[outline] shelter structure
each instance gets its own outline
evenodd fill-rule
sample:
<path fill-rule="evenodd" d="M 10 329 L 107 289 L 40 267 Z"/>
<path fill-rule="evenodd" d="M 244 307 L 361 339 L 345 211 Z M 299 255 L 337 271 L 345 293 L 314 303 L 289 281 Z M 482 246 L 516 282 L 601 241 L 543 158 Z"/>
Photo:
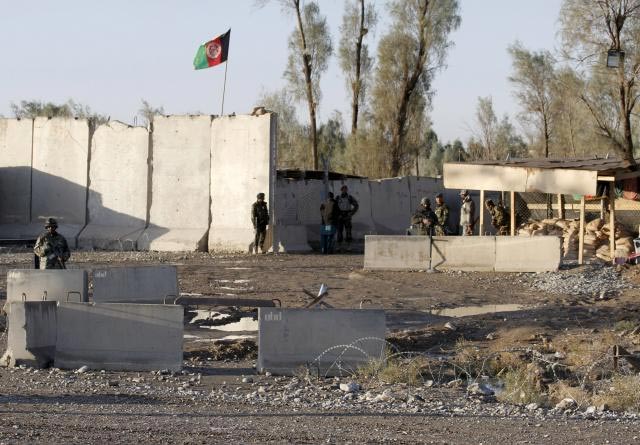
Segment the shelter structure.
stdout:
<path fill-rule="evenodd" d="M 640 169 L 629 161 L 608 157 L 599 157 L 555 159 L 551 158 L 527 159 L 512 159 L 501 161 L 477 161 L 466 163 L 445 163 L 443 167 L 443 180 L 445 188 L 480 190 L 480 201 L 483 206 L 485 191 L 509 191 L 511 204 L 511 236 L 515 236 L 515 192 L 539 192 L 557 195 L 560 202 L 562 194 L 580 195 L 580 228 L 578 262 L 583 264 L 585 212 L 585 196 L 598 196 L 599 184 L 608 183 L 608 196 L 602 196 L 602 200 L 608 198 L 609 202 L 610 246 L 612 261 L 614 261 L 615 243 L 615 182 L 640 177 Z M 484 225 L 483 212 L 480 212 L 480 234 Z"/>

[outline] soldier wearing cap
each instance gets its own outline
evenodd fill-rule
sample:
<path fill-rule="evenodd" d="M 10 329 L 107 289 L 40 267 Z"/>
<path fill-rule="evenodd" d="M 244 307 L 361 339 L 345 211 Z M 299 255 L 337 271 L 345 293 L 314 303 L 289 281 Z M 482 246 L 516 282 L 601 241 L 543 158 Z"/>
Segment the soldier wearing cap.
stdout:
<path fill-rule="evenodd" d="M 506 210 L 500 202 L 496 205 L 490 198 L 485 201 L 485 206 L 489 212 L 491 216 L 491 222 L 496 230 L 498 235 L 508 236 L 510 233 L 510 223 L 507 214 Z"/>
<path fill-rule="evenodd" d="M 448 228 L 449 224 L 449 209 L 447 205 L 444 201 L 442 192 L 436 195 L 436 207 L 434 212 L 437 218 L 437 223 L 435 227 L 435 235 L 440 236 L 444 236 L 448 234 L 449 230 Z"/>
<path fill-rule="evenodd" d="M 46 232 L 42 233 L 37 239 L 34 249 L 34 253 L 40 258 L 40 269 L 66 269 L 65 263 L 70 257 L 70 251 L 66 239 L 57 232 L 58 223 L 54 218 L 48 218 L 45 225 Z"/>
<path fill-rule="evenodd" d="M 473 235 L 474 228 L 475 224 L 475 204 L 471 198 L 467 190 L 461 190 L 460 195 L 462 202 L 460 214 L 460 220 L 461 236 L 468 236 Z"/>
<path fill-rule="evenodd" d="M 411 219 L 412 232 L 417 235 L 433 235 L 434 228 L 437 223 L 437 217 L 431 208 L 430 199 L 423 197 L 418 208 L 415 212 Z"/>
<path fill-rule="evenodd" d="M 253 227 L 254 225 L 255 235 L 254 241 L 249 252 L 258 253 L 258 248 L 259 246 L 262 253 L 267 253 L 264 246 L 266 235 L 266 230 L 269 223 L 269 214 L 267 205 L 265 201 L 265 193 L 257 193 L 257 201 L 253 203 L 251 212 Z"/>

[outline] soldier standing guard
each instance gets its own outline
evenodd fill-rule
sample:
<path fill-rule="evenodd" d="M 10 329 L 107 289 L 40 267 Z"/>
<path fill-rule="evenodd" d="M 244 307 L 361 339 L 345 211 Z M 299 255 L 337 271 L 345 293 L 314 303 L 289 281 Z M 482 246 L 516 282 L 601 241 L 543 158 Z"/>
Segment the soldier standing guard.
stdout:
<path fill-rule="evenodd" d="M 444 203 L 443 196 L 442 192 L 436 195 L 436 207 L 434 212 L 437 218 L 437 223 L 435 227 L 435 236 L 443 236 L 448 235 L 449 231 L 449 209 L 446 203 Z"/>
<path fill-rule="evenodd" d="M 469 236 L 473 235 L 474 228 L 476 220 L 475 219 L 475 204 L 469 195 L 468 190 L 461 190 L 460 195 L 462 202 L 460 216 L 461 236 Z"/>
<path fill-rule="evenodd" d="M 66 269 L 65 263 L 70 257 L 70 251 L 66 240 L 61 234 L 57 233 L 58 222 L 53 218 L 48 218 L 45 225 L 46 232 L 42 234 L 38 237 L 34 248 L 34 253 L 40 258 L 40 269 Z"/>
<path fill-rule="evenodd" d="M 510 233 L 510 222 L 507 216 L 506 209 L 499 202 L 497 206 L 490 198 L 485 201 L 485 205 L 491 216 L 491 222 L 497 232 L 497 235 L 508 236 Z"/>
<path fill-rule="evenodd" d="M 420 206 L 411 218 L 411 225 L 410 234 L 421 235 L 423 236 L 428 235 L 433 235 L 434 228 L 437 223 L 437 215 L 432 211 L 430 201 L 428 198 L 424 197 L 421 200 Z"/>
<path fill-rule="evenodd" d="M 249 252 L 258 253 L 258 246 L 260 247 L 262 254 L 266 253 L 264 246 L 266 235 L 266 229 L 269 223 L 269 214 L 267 205 L 265 201 L 265 193 L 257 193 L 257 201 L 253 203 L 251 212 L 253 227 L 254 225 L 255 235 L 254 242 Z"/>
<path fill-rule="evenodd" d="M 343 240 L 343 228 L 345 231 L 345 237 L 347 244 L 350 244 L 352 240 L 352 224 L 351 220 L 353 215 L 358 211 L 359 205 L 356 199 L 352 195 L 348 194 L 348 187 L 344 184 L 341 188 L 341 193 L 335 200 L 338 207 L 337 228 L 337 241 L 340 246 Z"/>

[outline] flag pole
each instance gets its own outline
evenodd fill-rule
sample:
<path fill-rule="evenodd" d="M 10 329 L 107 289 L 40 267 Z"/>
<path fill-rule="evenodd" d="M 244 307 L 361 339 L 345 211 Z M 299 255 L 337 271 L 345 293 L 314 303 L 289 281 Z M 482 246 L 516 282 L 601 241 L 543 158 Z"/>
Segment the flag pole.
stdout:
<path fill-rule="evenodd" d="M 225 63 L 225 71 L 223 87 L 222 103 L 221 108 L 221 116 L 225 115 L 224 114 L 224 102 L 226 89 L 227 71 L 228 63 L 228 59 Z"/>

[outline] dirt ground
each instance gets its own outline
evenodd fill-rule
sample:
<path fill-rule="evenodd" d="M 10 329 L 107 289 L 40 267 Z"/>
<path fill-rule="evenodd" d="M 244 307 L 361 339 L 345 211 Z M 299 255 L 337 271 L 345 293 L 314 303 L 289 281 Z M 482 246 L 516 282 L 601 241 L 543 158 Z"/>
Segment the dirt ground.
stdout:
<path fill-rule="evenodd" d="M 536 417 L 519 408 L 501 407 L 499 412 L 454 407 L 452 400 L 465 397 L 463 390 L 443 389 L 432 393 L 434 403 L 453 405 L 440 413 L 430 410 L 325 409 L 292 405 L 264 405 L 200 396 L 233 386 L 240 394 L 251 390 L 257 383 L 242 383 L 243 376 L 255 374 L 249 352 L 237 361 L 206 350 L 196 339 L 210 334 L 195 326 L 187 325 L 185 374 L 168 377 L 135 373 L 91 373 L 87 377 L 68 372 L 0 368 L 0 444 L 43 442 L 80 443 L 112 442 L 117 443 L 284 443 L 494 443 L 506 439 L 511 443 L 637 443 L 640 437 L 640 421 L 634 416 L 585 418 L 562 414 Z M 497 331 L 507 348 L 512 334 L 514 341 L 568 332 L 596 332 L 611 329 L 619 322 L 640 323 L 640 273 L 633 265 L 620 272 L 633 287 L 602 299 L 597 296 L 543 292 L 531 288 L 536 274 L 481 273 L 363 272 L 363 255 L 231 255 L 198 253 L 76 252 L 69 267 L 90 269 L 113 266 L 149 264 L 176 264 L 181 292 L 232 298 L 278 299 L 284 307 L 302 307 L 309 299 L 302 289 L 315 293 L 323 282 L 331 289 L 325 301 L 335 308 L 375 307 L 387 310 L 388 339 L 401 347 L 423 351 L 448 351 L 462 338 L 483 349 Z M 0 296 L 6 291 L 6 273 L 8 269 L 30 267 L 31 255 L 25 250 L 5 249 L 0 252 Z M 437 315 L 442 308 L 506 304 L 522 305 L 518 310 L 453 318 Z M 564 278 L 580 272 L 581 267 L 572 267 L 557 273 Z M 257 381 L 268 383 L 263 376 L 254 376 Z M 0 345 L 4 349 L 7 335 L 3 335 Z M 193 394 L 178 389 L 190 386 Z M 453 323 L 454 329 L 445 328 L 446 322 Z"/>

